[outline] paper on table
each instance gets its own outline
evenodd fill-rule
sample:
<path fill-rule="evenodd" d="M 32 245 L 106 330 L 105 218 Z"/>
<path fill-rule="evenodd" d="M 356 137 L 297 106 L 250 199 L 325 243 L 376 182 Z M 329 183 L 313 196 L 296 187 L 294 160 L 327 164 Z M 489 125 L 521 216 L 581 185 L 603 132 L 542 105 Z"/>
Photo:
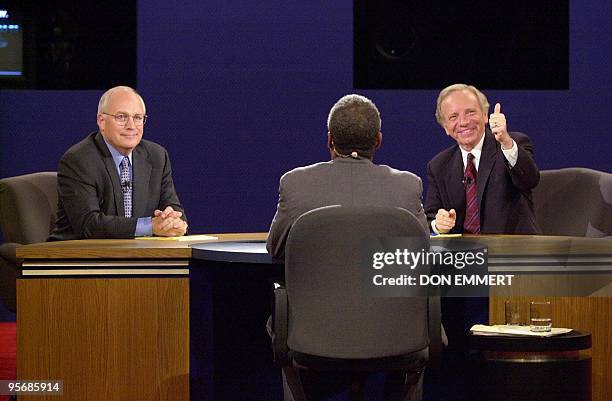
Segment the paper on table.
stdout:
<path fill-rule="evenodd" d="M 571 332 L 573 329 L 563 328 L 552 328 L 550 332 L 531 332 L 529 326 L 494 325 L 492 326 L 478 324 L 471 327 L 471 330 L 474 335 L 491 335 L 514 336 L 526 336 L 547 337 L 554 336 Z"/>
<path fill-rule="evenodd" d="M 213 240 L 217 240 L 218 237 L 206 235 L 187 235 L 189 236 L 167 237 L 136 237 L 135 239 L 140 240 L 144 240 L 167 241 L 176 241 L 180 242 L 189 241 L 198 241 Z"/>

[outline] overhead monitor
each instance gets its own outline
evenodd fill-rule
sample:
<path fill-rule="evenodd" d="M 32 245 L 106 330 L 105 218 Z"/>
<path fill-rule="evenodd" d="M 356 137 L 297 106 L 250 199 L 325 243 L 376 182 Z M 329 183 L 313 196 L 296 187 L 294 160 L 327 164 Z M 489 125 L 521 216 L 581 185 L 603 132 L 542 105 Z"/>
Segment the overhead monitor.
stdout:
<path fill-rule="evenodd" d="M 5 78 L 18 78 L 23 76 L 24 72 L 23 43 L 23 27 L 21 23 L 21 18 L 13 14 L 12 10 L 4 9 L 0 8 L 0 77 Z"/>

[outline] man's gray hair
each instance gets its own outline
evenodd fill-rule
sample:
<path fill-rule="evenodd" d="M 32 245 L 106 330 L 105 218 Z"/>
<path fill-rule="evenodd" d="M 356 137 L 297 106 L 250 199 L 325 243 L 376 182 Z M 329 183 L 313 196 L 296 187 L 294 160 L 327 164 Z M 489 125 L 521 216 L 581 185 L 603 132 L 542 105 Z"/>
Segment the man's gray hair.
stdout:
<path fill-rule="evenodd" d="M 116 86 L 106 91 L 101 97 L 99 102 L 98 107 L 97 113 L 100 114 L 106 111 L 107 105 L 112 94 L 118 91 L 129 91 L 137 95 L 141 101 L 143 106 L 143 110 L 146 115 L 146 108 L 145 103 L 141 95 L 134 89 L 130 87 L 126 86 Z"/>
<path fill-rule="evenodd" d="M 485 95 L 479 90 L 475 86 L 460 83 L 449 86 L 441 90 L 440 94 L 438 95 L 435 115 L 437 120 L 440 125 L 444 126 L 444 117 L 441 111 L 441 104 L 447 96 L 456 91 L 467 90 L 474 94 L 478 100 L 483 113 L 487 114 L 489 107 L 489 103 Z"/>
<path fill-rule="evenodd" d="M 331 109 L 328 117 L 327 126 L 336 150 L 343 154 L 348 154 L 354 151 L 358 151 L 362 156 L 371 157 L 376 143 L 377 136 L 381 129 L 381 120 L 379 111 L 374 103 L 369 99 L 363 96 L 355 94 L 349 94 L 337 101 Z"/>

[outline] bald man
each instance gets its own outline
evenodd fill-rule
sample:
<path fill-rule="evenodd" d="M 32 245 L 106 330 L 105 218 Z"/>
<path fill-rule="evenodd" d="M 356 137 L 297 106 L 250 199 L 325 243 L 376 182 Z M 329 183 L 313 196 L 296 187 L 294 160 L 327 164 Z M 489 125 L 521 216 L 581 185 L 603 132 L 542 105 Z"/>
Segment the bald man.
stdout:
<path fill-rule="evenodd" d="M 64 240 L 98 238 L 133 238 L 137 236 L 179 236 L 185 234 L 188 225 L 173 183 L 170 161 L 166 150 L 158 144 L 142 139 L 147 116 L 144 100 L 134 89 L 120 85 L 105 92 L 99 102 L 97 114 L 98 130 L 70 148 L 61 158 L 58 168 L 58 213 L 56 226 L 48 240 Z"/>

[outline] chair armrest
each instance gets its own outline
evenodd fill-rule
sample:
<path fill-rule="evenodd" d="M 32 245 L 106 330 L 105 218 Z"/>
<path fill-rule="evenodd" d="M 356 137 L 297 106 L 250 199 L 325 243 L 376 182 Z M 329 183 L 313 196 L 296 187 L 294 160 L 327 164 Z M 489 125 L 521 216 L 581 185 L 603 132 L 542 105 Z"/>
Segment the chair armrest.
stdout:
<path fill-rule="evenodd" d="M 430 342 L 429 345 L 429 360 L 428 365 L 432 368 L 438 368 L 441 364 L 443 346 L 448 345 L 448 340 L 441 323 L 441 315 L 440 298 L 437 296 L 428 296 L 428 333 Z"/>
<path fill-rule="evenodd" d="M 288 328 L 288 303 L 287 292 L 285 288 L 275 284 L 275 288 L 273 293 L 272 325 L 271 332 L 273 359 L 274 365 L 277 367 L 285 366 L 288 362 L 288 348 L 287 344 Z"/>
<path fill-rule="evenodd" d="M 0 258 L 4 259 L 12 263 L 21 265 L 23 259 L 18 259 L 16 256 L 16 248 L 22 245 L 21 244 L 15 243 L 4 243 L 0 245 Z"/>
<path fill-rule="evenodd" d="M 12 312 L 16 312 L 16 280 L 21 274 L 22 259 L 16 257 L 16 248 L 22 244 L 15 243 L 5 243 L 0 246 L 0 302 L 3 302 L 7 309 Z"/>

